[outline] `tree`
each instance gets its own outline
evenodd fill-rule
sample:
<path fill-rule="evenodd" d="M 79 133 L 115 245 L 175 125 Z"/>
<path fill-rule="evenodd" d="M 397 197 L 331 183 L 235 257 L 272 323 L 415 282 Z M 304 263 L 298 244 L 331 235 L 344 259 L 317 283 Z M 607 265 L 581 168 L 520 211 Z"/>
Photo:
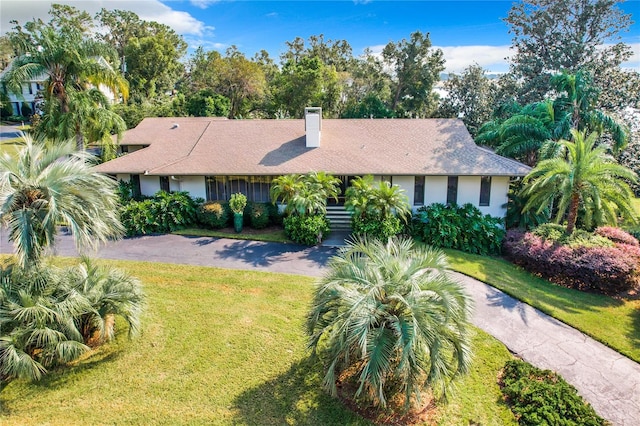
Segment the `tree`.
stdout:
<path fill-rule="evenodd" d="M 327 199 L 332 198 L 336 199 L 339 194 L 339 188 L 340 180 L 332 175 L 325 172 L 317 172 L 313 171 L 305 175 L 294 174 L 279 176 L 272 181 L 270 192 L 272 202 L 275 203 L 279 201 L 286 205 L 286 212 L 303 216 L 306 215 L 326 215 L 326 209 Z"/>
<path fill-rule="evenodd" d="M 439 115 L 446 117 L 461 117 L 467 128 L 472 136 L 476 136 L 482 124 L 490 120 L 495 104 L 496 89 L 494 84 L 486 77 L 484 68 L 476 64 L 468 67 L 463 71 L 461 75 L 449 74 L 448 78 L 444 83 L 444 87 L 448 93 L 441 103 L 439 109 Z"/>
<path fill-rule="evenodd" d="M 512 58 L 511 72 L 523 83 L 518 92 L 518 100 L 522 103 L 534 102 L 542 98 L 550 89 L 550 76 L 564 70 L 570 73 L 574 73 L 581 69 L 588 70 L 594 74 L 597 87 L 606 90 L 610 89 L 603 84 L 607 75 L 631 55 L 631 48 L 620 41 L 619 32 L 628 31 L 631 24 L 631 15 L 625 14 L 617 7 L 619 0 L 524 0 L 514 3 L 505 20 L 513 37 L 513 47 L 515 54 Z"/>
<path fill-rule="evenodd" d="M 218 83 L 216 87 L 218 92 L 227 97 L 230 101 L 229 118 L 235 118 L 249 112 L 252 108 L 251 104 L 254 103 L 259 105 L 262 101 L 265 95 L 266 87 L 266 78 L 262 67 L 257 63 L 249 60 L 233 46 L 228 49 L 224 58 L 220 61 L 221 66 L 218 72 Z"/>
<path fill-rule="evenodd" d="M 219 52 L 214 50 L 205 52 L 203 47 L 199 46 L 189 60 L 187 65 L 186 86 L 191 92 L 217 87 L 219 82 L 219 68 L 221 68 L 222 57 Z"/>
<path fill-rule="evenodd" d="M 86 13 L 69 6 L 54 5 L 49 13 L 54 17 L 47 25 L 40 20 L 27 22 L 24 28 L 14 21 L 15 27 L 9 35 L 19 55 L 13 62 L 11 67 L 4 77 L 4 81 L 11 92 L 20 93 L 24 82 L 45 76 L 44 102 L 50 105 L 43 118 L 48 114 L 56 114 L 55 124 L 47 126 L 46 137 L 55 140 L 66 140 L 70 133 L 75 134 L 79 149 L 84 147 L 85 136 L 97 134 L 99 129 L 105 129 L 103 122 L 96 128 L 89 129 L 86 134 L 75 133 L 81 128 L 87 130 L 87 126 L 80 126 L 74 119 L 64 118 L 67 114 L 78 116 L 80 112 L 73 109 L 81 106 L 72 102 L 79 99 L 73 95 L 89 90 L 104 87 L 111 91 L 116 100 L 121 95 L 125 100 L 128 95 L 128 84 L 109 64 L 108 60 L 115 57 L 115 52 L 108 46 L 89 37 L 88 30 L 91 26 L 91 19 Z M 93 103 L 92 108 L 106 108 L 104 103 Z M 105 140 L 106 136 L 103 131 L 97 140 Z M 116 126 L 108 131 L 119 130 Z"/>
<path fill-rule="evenodd" d="M 395 111 L 397 116 L 416 117 L 429 117 L 436 107 L 436 96 L 432 91 L 434 84 L 440 79 L 439 75 L 444 69 L 444 59 L 442 51 L 438 49 L 433 50 L 428 33 L 424 34 L 418 31 L 411 34 L 410 40 L 404 39 L 397 43 L 391 42 L 386 45 L 382 52 L 383 63 L 392 71 L 392 98 L 391 109 Z"/>
<path fill-rule="evenodd" d="M 636 182 L 637 178 L 632 171 L 618 164 L 606 154 L 606 147 L 595 145 L 599 135 L 592 132 L 589 136 L 575 129 L 571 129 L 572 141 L 561 139 L 558 144 L 564 149 L 560 156 L 542 161 L 525 177 L 523 195 L 528 198 L 524 211 L 534 210 L 538 213 L 553 205 L 557 211 L 555 221 L 559 224 L 566 217 L 567 224 L 566 233 L 571 234 L 575 228 L 580 208 L 584 211 L 584 224 L 588 227 L 594 225 L 615 224 L 619 215 L 636 222 L 636 214 L 631 201 L 633 195 L 627 181 Z"/>
<path fill-rule="evenodd" d="M 415 246 L 411 239 L 390 239 L 387 243 L 378 240 L 368 241 L 363 239 L 351 242 L 330 260 L 328 271 L 315 289 L 312 306 L 307 318 L 307 333 L 309 337 L 309 347 L 315 352 L 325 355 L 328 367 L 324 380 L 324 387 L 334 396 L 337 392 L 336 381 L 343 372 L 352 371 L 349 375 L 358 385 L 355 397 L 363 397 L 374 405 L 384 407 L 397 391 L 404 393 L 405 408 L 410 406 L 414 399 L 419 400 L 425 385 L 430 386 L 440 395 L 444 394 L 451 380 L 469 370 L 471 359 L 469 317 L 470 300 L 459 283 L 454 282 L 446 272 L 448 267 L 446 258 L 441 251 L 424 246 Z"/>
<path fill-rule="evenodd" d="M 0 158 L 0 222 L 9 229 L 9 238 L 15 245 L 17 261 L 21 267 L 26 268 L 40 261 L 46 248 L 53 246 L 59 223 L 67 224 L 79 249 L 96 247 L 100 243 L 122 234 L 117 208 L 116 182 L 112 179 L 94 171 L 91 165 L 93 158 L 88 153 L 76 151 L 73 141 L 55 144 L 32 140 L 29 136 L 24 136 L 24 147 L 19 150 L 16 159 L 6 154 Z"/>
<path fill-rule="evenodd" d="M 132 99 L 138 103 L 150 98 L 161 98 L 168 92 L 174 90 L 177 81 L 183 75 L 184 67 L 180 60 L 186 52 L 187 45 L 183 38 L 168 26 L 152 21 L 141 20 L 137 15 L 131 12 L 119 10 L 110 11 L 103 9 L 96 17 L 107 31 L 104 32 L 103 39 L 116 49 L 122 61 L 131 89 Z"/>
<path fill-rule="evenodd" d="M 225 117 L 229 114 L 230 108 L 230 103 L 229 99 L 208 89 L 204 89 L 198 91 L 188 98 L 186 108 L 189 115 L 200 117 L 208 117 L 210 116 Z"/>
<path fill-rule="evenodd" d="M 555 98 L 529 104 L 523 107 L 516 104 L 504 105 L 496 110 L 497 119 L 484 124 L 480 129 L 475 142 L 496 147 L 497 153 L 523 161 L 529 165 L 534 166 L 540 158 L 553 158 L 560 146 L 556 143 L 559 139 L 570 137 L 570 131 L 573 127 L 579 131 L 605 133 L 611 142 L 611 148 L 614 153 L 620 152 L 627 145 L 629 134 L 624 125 L 603 110 L 597 108 L 598 92 L 594 86 L 588 72 L 579 71 L 575 74 L 562 73 L 554 75 L 551 79 L 555 92 Z"/>

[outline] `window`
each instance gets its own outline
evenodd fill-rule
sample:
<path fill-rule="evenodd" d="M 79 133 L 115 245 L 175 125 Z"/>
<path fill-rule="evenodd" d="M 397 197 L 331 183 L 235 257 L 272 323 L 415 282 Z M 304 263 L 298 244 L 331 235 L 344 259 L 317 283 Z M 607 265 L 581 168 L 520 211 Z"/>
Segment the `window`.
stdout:
<path fill-rule="evenodd" d="M 259 202 L 270 202 L 270 187 L 273 176 L 207 176 L 206 181 L 207 201 L 213 201 L 217 200 L 226 201 L 230 199 L 231 194 L 240 192 L 247 196 L 248 201 Z"/>
<path fill-rule="evenodd" d="M 416 176 L 414 183 L 414 205 L 424 205 L 425 185 L 425 176 Z"/>
<path fill-rule="evenodd" d="M 392 180 L 392 176 L 388 175 L 385 175 L 381 176 L 381 181 L 386 182 L 388 182 L 392 187 L 393 183 Z"/>
<path fill-rule="evenodd" d="M 160 189 L 163 191 L 168 192 L 166 193 L 170 192 L 170 186 L 169 177 L 167 176 L 159 176 L 160 185 Z"/>
<path fill-rule="evenodd" d="M 249 192 L 247 195 L 248 199 L 255 202 L 264 202 L 262 203 L 270 202 L 270 185 L 272 180 L 272 176 L 251 176 L 249 179 Z"/>
<path fill-rule="evenodd" d="M 134 199 L 138 199 L 141 197 L 141 193 L 140 176 L 138 175 L 132 175 L 131 177 L 132 189 L 132 196 Z"/>
<path fill-rule="evenodd" d="M 481 179 L 480 193 L 479 206 L 490 206 L 491 181 L 491 176 L 482 176 Z"/>
<path fill-rule="evenodd" d="M 207 176 L 206 179 L 206 191 L 207 201 L 214 201 L 218 200 L 225 201 L 229 199 L 227 195 L 224 176 Z"/>
<path fill-rule="evenodd" d="M 457 204 L 458 179 L 458 177 L 456 176 L 449 176 L 448 178 L 447 193 L 447 204 Z"/>

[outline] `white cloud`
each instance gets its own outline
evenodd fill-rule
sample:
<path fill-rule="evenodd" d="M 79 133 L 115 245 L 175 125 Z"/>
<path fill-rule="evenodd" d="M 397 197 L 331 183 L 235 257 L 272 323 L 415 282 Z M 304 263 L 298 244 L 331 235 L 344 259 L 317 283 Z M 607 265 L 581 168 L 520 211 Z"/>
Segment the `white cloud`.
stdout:
<path fill-rule="evenodd" d="M 220 0 L 191 0 L 190 3 L 194 6 L 203 9 L 207 9 L 211 4 L 216 3 Z"/>
<path fill-rule="evenodd" d="M 45 22 L 49 20 L 48 12 L 53 3 L 67 4 L 88 12 L 93 16 L 103 8 L 110 10 L 115 9 L 133 11 L 143 20 L 154 21 L 167 25 L 180 34 L 185 35 L 205 36 L 212 31 L 213 27 L 209 27 L 186 12 L 176 11 L 157 0 L 65 0 L 24 2 L 24 0 L 1 0 L 0 5 L 0 33 L 4 33 L 11 29 L 10 20 L 16 20 L 22 24 L 33 19 L 42 18 Z"/>
<path fill-rule="evenodd" d="M 446 72 L 451 72 L 460 73 L 470 65 L 477 64 L 489 71 L 500 72 L 508 70 L 508 64 L 506 59 L 512 52 L 509 45 L 497 46 L 477 45 L 471 46 L 433 46 L 443 51 L 445 61 Z"/>

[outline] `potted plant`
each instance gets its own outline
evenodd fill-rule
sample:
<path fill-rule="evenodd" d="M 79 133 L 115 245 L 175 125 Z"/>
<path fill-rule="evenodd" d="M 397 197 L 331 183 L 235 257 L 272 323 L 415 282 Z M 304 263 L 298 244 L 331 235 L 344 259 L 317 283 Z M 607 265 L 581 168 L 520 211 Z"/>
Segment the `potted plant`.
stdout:
<path fill-rule="evenodd" d="M 243 223 L 243 213 L 247 203 L 247 199 L 245 195 L 241 193 L 235 193 L 231 195 L 229 203 L 229 208 L 233 211 L 234 215 L 234 229 L 236 233 L 240 233 L 242 231 Z"/>

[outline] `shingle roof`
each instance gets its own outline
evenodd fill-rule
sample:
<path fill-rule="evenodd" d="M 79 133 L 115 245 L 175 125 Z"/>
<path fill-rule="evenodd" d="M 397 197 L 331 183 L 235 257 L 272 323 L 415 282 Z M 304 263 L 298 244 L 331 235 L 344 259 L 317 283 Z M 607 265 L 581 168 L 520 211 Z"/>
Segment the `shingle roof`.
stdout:
<path fill-rule="evenodd" d="M 149 145 L 143 149 L 123 156 L 98 166 L 99 172 L 162 175 L 277 175 L 293 173 L 305 173 L 313 170 L 330 172 L 337 175 L 491 175 L 520 176 L 528 173 L 530 168 L 520 163 L 476 146 L 462 121 L 454 119 L 323 119 L 322 125 L 321 147 L 308 149 L 305 145 L 305 120 L 224 120 L 209 118 L 146 118 L 136 128 L 125 132 L 122 145 Z"/>

